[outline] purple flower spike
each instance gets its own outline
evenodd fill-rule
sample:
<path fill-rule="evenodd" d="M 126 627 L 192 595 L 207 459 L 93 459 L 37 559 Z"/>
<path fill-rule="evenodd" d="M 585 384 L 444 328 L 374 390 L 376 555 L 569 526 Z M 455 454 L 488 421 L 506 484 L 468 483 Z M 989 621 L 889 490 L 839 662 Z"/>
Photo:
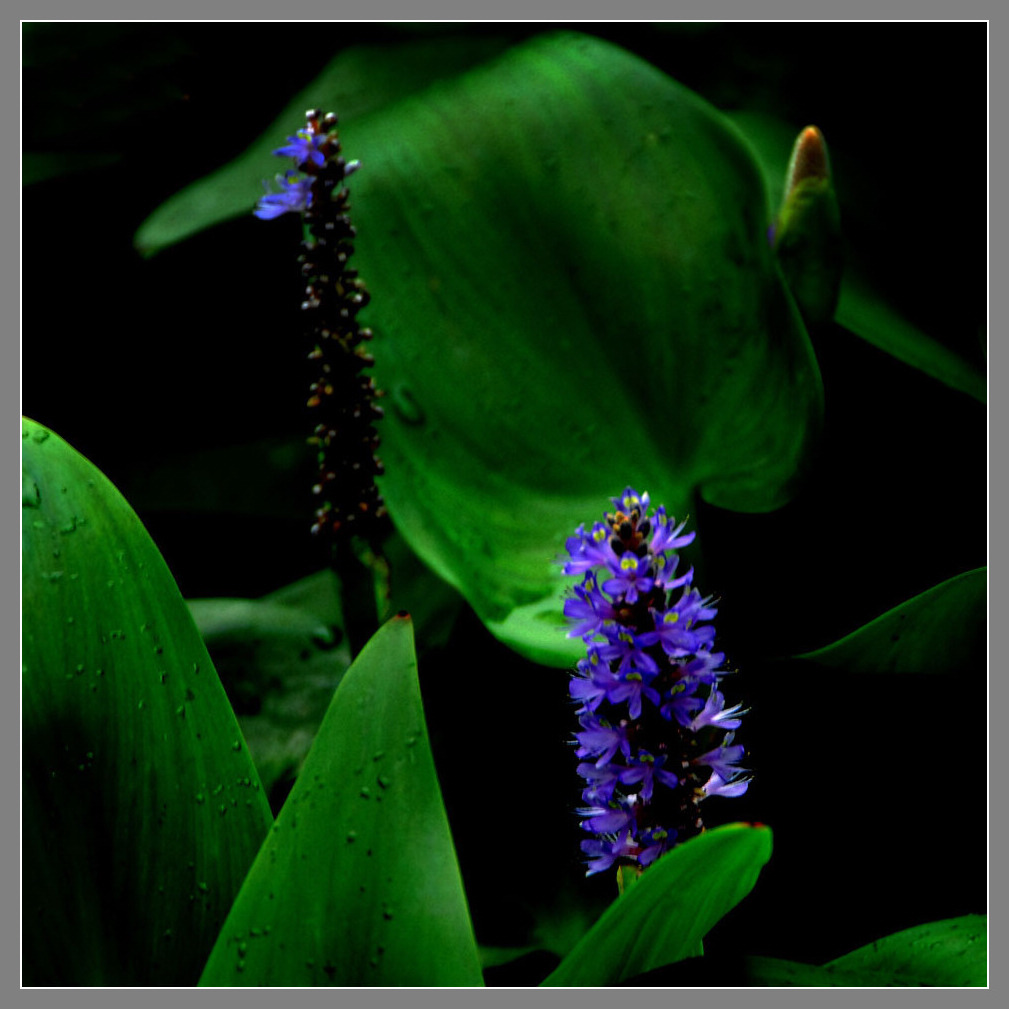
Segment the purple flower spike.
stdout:
<path fill-rule="evenodd" d="M 695 539 L 660 506 L 650 515 L 650 496 L 629 486 L 611 501 L 616 509 L 587 530 L 583 523 L 568 540 L 564 573 L 582 579 L 563 604 L 571 637 L 584 639 L 588 655 L 577 663 L 569 688 L 582 727 L 576 736 L 577 772 L 583 780 L 582 828 L 595 836 L 580 843 L 591 874 L 627 864 L 644 869 L 676 844 L 691 839 L 704 829 L 698 805 L 709 796 L 734 797 L 746 793 L 750 776 L 740 764 L 746 751 L 732 739 L 746 712 L 739 703 L 728 708 L 720 686 L 724 653 L 713 651 L 715 603 L 692 586 L 693 568 L 678 576 L 679 550 Z"/>

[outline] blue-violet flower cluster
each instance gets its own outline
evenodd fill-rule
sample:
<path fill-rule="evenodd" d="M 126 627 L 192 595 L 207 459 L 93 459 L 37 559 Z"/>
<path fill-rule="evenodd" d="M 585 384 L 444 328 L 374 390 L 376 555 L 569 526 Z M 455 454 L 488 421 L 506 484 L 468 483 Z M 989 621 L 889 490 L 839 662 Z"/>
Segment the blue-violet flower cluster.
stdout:
<path fill-rule="evenodd" d="M 698 804 L 709 796 L 739 797 L 747 790 L 749 778 L 741 765 L 745 748 L 733 740 L 744 712 L 739 705 L 727 707 L 721 688 L 724 654 L 713 650 L 715 605 L 692 586 L 693 568 L 680 575 L 678 550 L 695 538 L 660 507 L 649 515 L 650 497 L 629 487 L 613 501 L 616 510 L 587 530 L 583 524 L 568 541 L 564 574 L 583 577 L 563 609 L 572 625 L 567 636 L 583 638 L 588 655 L 578 663 L 570 684 L 581 728 L 575 735 L 579 774 L 585 781 L 581 825 L 592 837 L 582 842 L 590 874 L 625 864 L 644 869 L 670 848 L 704 830 Z"/>
<path fill-rule="evenodd" d="M 276 177 L 281 191 L 262 196 L 253 214 L 262 219 L 273 219 L 292 211 L 303 218 L 306 233 L 299 262 L 306 285 L 302 309 L 313 350 L 308 356 L 315 370 L 307 404 L 317 421 L 310 443 L 317 447 L 318 479 L 312 490 L 318 500 L 312 532 L 374 537 L 386 510 L 374 480 L 384 470 L 375 453 L 380 441 L 373 424 L 383 416 L 375 401 L 380 394 L 371 378 L 362 373 L 375 362 L 362 345 L 373 337 L 370 329 L 360 326 L 356 314 L 369 303 L 369 294 L 357 271 L 349 267 L 356 232 L 349 219 L 349 192 L 342 183 L 360 164 L 342 158 L 336 115 L 313 109 L 306 112 L 306 125 L 272 153 L 291 160 L 295 167 Z"/>

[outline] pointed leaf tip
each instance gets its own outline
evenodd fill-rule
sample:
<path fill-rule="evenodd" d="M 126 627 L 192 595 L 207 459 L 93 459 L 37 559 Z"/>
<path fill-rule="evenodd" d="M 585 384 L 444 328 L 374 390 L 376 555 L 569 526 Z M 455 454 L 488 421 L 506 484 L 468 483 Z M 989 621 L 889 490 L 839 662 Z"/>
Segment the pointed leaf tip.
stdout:
<path fill-rule="evenodd" d="M 817 127 L 812 125 L 804 128 L 795 142 L 787 174 L 786 194 L 790 194 L 798 184 L 807 179 L 829 180 L 830 176 L 830 168 L 826 145 L 823 135 Z"/>

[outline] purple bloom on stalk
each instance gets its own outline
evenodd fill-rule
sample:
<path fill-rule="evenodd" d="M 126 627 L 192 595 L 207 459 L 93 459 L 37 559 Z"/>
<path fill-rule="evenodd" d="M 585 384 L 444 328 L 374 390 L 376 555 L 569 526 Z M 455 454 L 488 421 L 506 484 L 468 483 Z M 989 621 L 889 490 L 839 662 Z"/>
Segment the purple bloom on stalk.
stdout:
<path fill-rule="evenodd" d="M 603 590 L 613 596 L 622 595 L 625 603 L 630 604 L 637 602 L 639 593 L 648 593 L 654 585 L 651 562 L 647 555 L 640 558 L 625 552 L 610 569 L 614 572 L 614 577 L 603 583 Z"/>
<path fill-rule="evenodd" d="M 609 690 L 621 682 L 618 676 L 611 672 L 607 664 L 601 664 L 596 651 L 590 651 L 590 657 L 579 661 L 576 674 L 572 678 L 568 689 L 572 698 L 583 702 L 583 706 L 579 710 L 579 714 L 594 711 L 607 696 Z"/>
<path fill-rule="evenodd" d="M 601 659 L 617 662 L 616 672 L 623 676 L 633 672 L 649 675 L 656 675 L 660 670 L 655 658 L 647 652 L 647 648 L 655 643 L 657 638 L 654 632 L 636 635 L 630 630 L 615 631 L 620 625 L 613 623 L 607 623 L 602 632 L 609 637 L 609 644 L 595 646 Z"/>
<path fill-rule="evenodd" d="M 601 523 L 595 523 L 591 533 L 586 533 L 583 525 L 578 527 L 574 536 L 567 540 L 566 544 L 570 557 L 564 568 L 564 574 L 575 575 L 590 571 L 595 567 L 608 565 L 616 557 L 609 542 L 608 529 Z"/>
<path fill-rule="evenodd" d="M 631 839 L 629 827 L 621 836 L 614 839 L 587 839 L 581 842 L 580 848 L 589 858 L 587 876 L 610 868 L 618 859 L 632 857 L 637 850 L 636 842 Z"/>
<path fill-rule="evenodd" d="M 739 778 L 727 783 L 718 773 L 713 773 L 703 788 L 705 796 L 718 795 L 729 798 L 740 796 L 746 792 L 750 778 Z"/>
<path fill-rule="evenodd" d="M 739 776 L 745 769 L 734 766 L 744 757 L 745 748 L 741 745 L 729 745 L 733 739 L 734 733 L 729 732 L 724 738 L 721 745 L 697 757 L 693 758 L 692 763 L 709 767 L 714 773 L 727 782 Z"/>
<path fill-rule="evenodd" d="M 287 137 L 288 142 L 286 146 L 276 149 L 272 152 L 275 156 L 292 157 L 298 167 L 306 164 L 312 164 L 321 168 L 326 162 L 326 156 L 319 148 L 329 137 L 325 134 L 315 133 L 306 128 L 297 131 L 296 135 Z"/>
<path fill-rule="evenodd" d="M 694 694 L 698 683 L 682 680 L 671 688 L 667 702 L 660 709 L 660 715 L 668 720 L 675 719 L 682 727 L 690 728 L 695 713 L 705 702 Z"/>
<path fill-rule="evenodd" d="M 659 507 L 652 521 L 654 532 L 648 549 L 656 555 L 668 550 L 676 550 L 693 542 L 696 534 L 691 532 L 682 536 L 678 535 L 686 525 L 685 521 L 674 527 L 672 521 L 667 518 L 664 507 Z"/>
<path fill-rule="evenodd" d="M 629 753 L 629 744 L 625 727 L 621 725 L 615 727 L 586 715 L 581 721 L 585 731 L 574 734 L 581 745 L 575 752 L 580 757 L 600 755 L 596 766 L 604 766 L 613 758 L 618 750 L 626 757 Z"/>
<path fill-rule="evenodd" d="M 655 781 L 674 789 L 679 782 L 678 775 L 663 769 L 663 765 L 668 759 L 667 755 L 654 756 L 644 751 L 639 751 L 631 766 L 618 771 L 617 776 L 620 783 L 628 785 L 640 784 L 638 791 L 639 798 L 645 802 L 651 800 Z"/>
<path fill-rule="evenodd" d="M 628 701 L 628 714 L 633 721 L 640 718 L 642 714 L 643 699 L 647 698 L 653 705 L 658 706 L 661 699 L 658 691 L 648 685 L 643 681 L 641 673 L 635 672 L 629 672 L 616 685 L 607 691 L 607 698 L 611 703 L 618 704 L 624 701 Z"/>
<path fill-rule="evenodd" d="M 727 730 L 735 730 L 741 725 L 741 716 L 746 713 L 738 704 L 728 709 L 724 708 L 724 697 L 717 688 L 712 688 L 702 710 L 690 723 L 691 730 L 697 732 L 706 725 L 712 725 Z"/>
<path fill-rule="evenodd" d="M 298 178 L 296 173 L 290 170 L 282 175 L 277 175 L 276 180 L 282 191 L 278 193 L 269 192 L 258 200 L 257 208 L 253 212 L 256 217 L 266 220 L 275 218 L 287 212 L 302 212 L 312 204 L 311 186 L 313 181 L 311 177 Z"/>
<path fill-rule="evenodd" d="M 616 614 L 611 603 L 600 593 L 594 577 L 587 578 L 583 586 L 574 587 L 575 597 L 565 600 L 563 612 L 565 616 L 572 620 L 579 621 L 568 632 L 568 637 L 582 637 L 587 640 L 600 632 L 605 622 L 615 620 Z"/>
<path fill-rule="evenodd" d="M 570 695 L 577 704 L 582 731 L 576 732 L 578 771 L 584 782 L 581 828 L 596 836 L 581 843 L 590 874 L 619 865 L 647 866 L 673 846 L 704 830 L 698 803 L 711 796 L 732 797 L 745 793 L 749 779 L 741 765 L 745 748 L 732 740 L 746 710 L 738 704 L 728 708 L 719 686 L 725 654 L 713 651 L 715 605 L 692 586 L 693 568 L 677 577 L 678 551 L 695 539 L 659 507 L 649 517 L 650 497 L 629 487 L 611 501 L 617 510 L 587 530 L 583 523 L 567 541 L 566 574 L 583 578 L 563 605 L 571 626 L 568 635 L 586 641 L 587 657 L 579 661 L 570 683 Z"/>
<path fill-rule="evenodd" d="M 641 842 L 641 850 L 637 858 L 642 868 L 646 867 L 650 864 L 659 856 L 675 844 L 677 837 L 677 831 L 658 828 L 642 831 Z"/>
<path fill-rule="evenodd" d="M 590 832 L 598 834 L 618 834 L 627 828 L 634 820 L 634 810 L 628 802 L 611 799 L 606 805 L 595 805 L 578 809 L 579 815 L 587 818 L 581 823 L 582 828 Z M 598 796 L 596 801 L 601 802 L 603 797 Z"/>

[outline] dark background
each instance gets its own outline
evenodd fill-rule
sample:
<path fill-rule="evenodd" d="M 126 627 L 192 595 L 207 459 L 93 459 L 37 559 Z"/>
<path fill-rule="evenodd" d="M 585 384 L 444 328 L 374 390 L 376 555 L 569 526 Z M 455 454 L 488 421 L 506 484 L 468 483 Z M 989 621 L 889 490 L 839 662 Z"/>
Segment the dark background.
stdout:
<path fill-rule="evenodd" d="M 423 32 L 524 38 L 555 26 L 512 24 L 403 26 L 376 24 L 33 24 L 24 26 L 23 150 L 30 153 L 23 192 L 22 410 L 61 435 L 102 469 L 136 506 L 186 596 L 259 596 L 321 568 L 326 558 L 309 535 L 311 456 L 289 467 L 290 483 L 257 504 L 241 491 L 257 462 L 241 445 L 292 445 L 304 436 L 306 372 L 299 338 L 296 252 L 252 218 L 229 222 L 145 261 L 131 247 L 135 229 L 166 197 L 239 155 L 342 47 L 394 43 Z M 716 928 L 707 945 L 712 954 L 760 953 L 820 962 L 893 930 L 986 908 L 984 652 L 950 656 L 950 676 L 855 679 L 775 659 L 833 641 L 908 597 L 986 561 L 986 414 L 984 406 L 908 368 L 836 326 L 815 336 L 828 405 L 825 439 L 811 479 L 791 505 L 772 515 L 736 515 L 701 506 L 709 575 L 722 600 L 719 641 L 742 672 L 729 688 L 754 709 L 743 726 L 758 776 L 747 797 L 711 810 L 712 822 L 752 818 L 775 828 L 775 853 L 751 897 Z M 564 24 L 617 41 L 723 108 L 770 112 L 799 128 L 815 122 L 831 145 L 848 255 L 908 319 L 982 368 L 986 343 L 987 28 L 985 24 Z M 563 673 L 530 665 L 495 643 L 470 613 L 463 613 L 448 645 L 421 654 L 421 675 L 435 752 L 479 938 L 489 944 L 519 944 L 546 921 L 544 908 L 568 907 L 590 917 L 612 897 L 612 879 L 582 879 L 577 849 L 577 781 L 566 739 L 573 726 Z M 231 457 L 224 490 L 194 480 L 169 490 L 157 474 L 198 450 Z M 533 983 L 549 969 L 549 953 L 487 976 L 502 983 Z"/>

